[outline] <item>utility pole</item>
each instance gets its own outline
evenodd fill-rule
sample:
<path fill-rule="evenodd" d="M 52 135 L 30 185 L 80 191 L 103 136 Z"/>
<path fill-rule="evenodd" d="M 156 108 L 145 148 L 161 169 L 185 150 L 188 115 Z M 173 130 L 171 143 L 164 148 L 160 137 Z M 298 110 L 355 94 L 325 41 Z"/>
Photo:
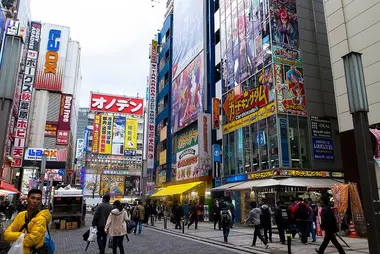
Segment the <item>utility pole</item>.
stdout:
<path fill-rule="evenodd" d="M 47 158 L 46 155 L 42 155 L 41 160 L 41 164 L 39 176 L 41 181 L 40 186 L 40 190 L 43 191 L 44 182 L 44 178 L 46 166 L 46 162 Z"/>

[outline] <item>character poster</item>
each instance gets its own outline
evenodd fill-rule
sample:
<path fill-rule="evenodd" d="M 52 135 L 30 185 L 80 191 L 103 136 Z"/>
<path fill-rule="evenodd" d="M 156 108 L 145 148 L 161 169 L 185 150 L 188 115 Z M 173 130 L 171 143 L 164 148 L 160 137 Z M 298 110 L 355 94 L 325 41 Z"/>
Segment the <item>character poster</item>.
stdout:
<path fill-rule="evenodd" d="M 115 115 L 114 117 L 113 128 L 112 147 L 112 154 L 115 155 L 123 155 L 124 153 L 124 143 L 125 135 L 126 123 L 126 119 L 125 115 Z"/>
<path fill-rule="evenodd" d="M 299 115 L 303 116 L 307 115 L 306 102 L 306 98 L 304 86 L 304 82 L 302 70 L 301 68 L 292 67 L 278 64 L 274 64 L 275 72 L 275 79 L 276 85 L 277 97 L 278 113 L 286 113 L 294 115 Z"/>
<path fill-rule="evenodd" d="M 128 175 L 125 178 L 125 195 L 128 196 L 140 196 L 141 192 L 141 178 L 140 176 Z"/>
<path fill-rule="evenodd" d="M 296 4 L 296 0 L 272 0 L 270 8 L 271 16 L 271 31 L 272 35 L 273 55 L 274 62 L 283 64 L 292 65 L 299 67 L 301 67 L 302 63 L 301 57 L 299 49 L 299 36 L 297 15 Z"/>
<path fill-rule="evenodd" d="M 108 193 L 112 196 L 123 196 L 124 194 L 124 190 L 125 178 L 124 176 L 116 175 L 101 175 L 100 188 L 100 195 L 105 195 L 103 194 Z"/>
<path fill-rule="evenodd" d="M 83 191 L 84 195 L 90 195 L 94 194 L 95 196 L 99 195 L 100 179 L 100 174 L 92 173 L 86 173 L 85 178 L 85 184 L 84 189 Z"/>
<path fill-rule="evenodd" d="M 173 19 L 173 62 L 172 75 L 174 81 L 177 77 L 196 56 L 202 51 L 203 47 L 203 0 L 175 0 L 174 11 L 176 14 Z"/>
<path fill-rule="evenodd" d="M 177 132 L 196 120 L 198 113 L 203 112 L 204 108 L 203 101 L 204 79 L 204 74 L 203 53 L 200 53 L 183 71 L 176 79 L 173 83 L 172 88 L 172 133 Z"/>

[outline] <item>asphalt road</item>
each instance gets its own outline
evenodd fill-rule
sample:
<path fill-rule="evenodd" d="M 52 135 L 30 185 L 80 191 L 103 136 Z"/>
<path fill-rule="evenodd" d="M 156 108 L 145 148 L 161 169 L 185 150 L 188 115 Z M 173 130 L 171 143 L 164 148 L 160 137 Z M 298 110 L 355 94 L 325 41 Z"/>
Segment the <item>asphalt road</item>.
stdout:
<path fill-rule="evenodd" d="M 216 254 L 239 253 L 233 250 L 230 250 L 213 245 L 208 244 L 183 238 L 184 237 L 175 236 L 164 233 L 145 227 L 144 227 L 141 235 L 129 235 L 130 242 L 124 241 L 125 253 L 163 254 L 168 253 L 199 253 Z M 56 246 L 56 254 L 66 254 L 85 253 L 84 250 L 86 246 L 86 242 L 82 240 L 82 234 L 88 229 L 88 225 L 80 229 L 63 231 L 58 231 L 52 230 L 51 234 Z M 96 242 L 91 243 L 87 252 L 92 254 L 99 253 Z M 106 253 L 112 253 L 112 249 L 107 248 Z"/>

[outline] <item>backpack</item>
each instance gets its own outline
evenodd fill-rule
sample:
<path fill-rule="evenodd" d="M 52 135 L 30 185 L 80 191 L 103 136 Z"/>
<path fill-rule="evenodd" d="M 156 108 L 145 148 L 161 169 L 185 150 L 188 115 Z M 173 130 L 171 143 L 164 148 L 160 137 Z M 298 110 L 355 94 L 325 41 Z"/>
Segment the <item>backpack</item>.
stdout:
<path fill-rule="evenodd" d="M 265 209 L 261 208 L 261 218 L 260 218 L 262 222 L 265 222 L 263 223 L 270 221 L 270 218 L 271 216 L 269 212 L 269 207 L 268 207 Z"/>
<path fill-rule="evenodd" d="M 133 208 L 132 216 L 132 220 L 136 221 L 140 219 L 140 214 L 139 209 L 136 205 L 134 209 Z"/>
<path fill-rule="evenodd" d="M 305 203 L 299 203 L 298 208 L 295 213 L 295 218 L 299 220 L 308 220 L 309 218 L 309 214 L 310 212 Z"/>
<path fill-rule="evenodd" d="M 221 213 L 221 222 L 226 225 L 229 225 L 230 224 L 232 219 L 228 209 L 223 209 Z"/>

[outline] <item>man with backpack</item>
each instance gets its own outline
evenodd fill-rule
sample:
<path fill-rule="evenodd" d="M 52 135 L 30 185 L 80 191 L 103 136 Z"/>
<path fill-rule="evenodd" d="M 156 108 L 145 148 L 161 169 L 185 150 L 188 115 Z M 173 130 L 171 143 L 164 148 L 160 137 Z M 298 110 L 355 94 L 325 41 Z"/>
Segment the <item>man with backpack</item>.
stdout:
<path fill-rule="evenodd" d="M 277 205 L 275 209 L 274 215 L 274 219 L 278 229 L 280 240 L 282 244 L 286 244 L 285 234 L 285 230 L 287 229 L 289 225 L 288 216 L 288 210 L 286 206 L 284 205 L 282 201 L 277 201 Z"/>
<path fill-rule="evenodd" d="M 134 232 L 135 235 L 138 230 L 138 234 L 141 234 L 142 230 L 142 226 L 144 219 L 145 214 L 145 210 L 144 206 L 143 206 L 141 201 L 139 201 L 138 200 L 137 205 L 135 205 L 131 213 L 132 213 L 132 220 L 136 222 L 136 226 Z"/>
<path fill-rule="evenodd" d="M 264 237 L 267 242 L 268 242 L 268 232 L 269 234 L 269 241 L 272 242 L 272 226 L 271 217 L 273 213 L 272 212 L 269 206 L 264 203 L 261 207 L 262 214 L 261 215 L 261 225 L 264 230 Z"/>
<path fill-rule="evenodd" d="M 28 205 L 27 210 L 19 213 L 3 234 L 3 238 L 5 242 L 16 242 L 20 235 L 24 233 L 23 248 L 23 254 L 36 253 L 54 253 L 54 245 L 53 241 L 50 237 L 48 226 L 51 220 L 51 215 L 48 209 L 40 210 L 42 195 L 42 191 L 38 189 L 31 189 L 28 194 Z"/>
<path fill-rule="evenodd" d="M 299 231 L 301 235 L 301 242 L 306 245 L 307 245 L 308 240 L 309 228 L 309 219 L 312 213 L 312 210 L 309 205 L 300 198 L 298 203 L 294 206 L 292 207 L 292 211 L 291 211 L 295 220 Z"/>
<path fill-rule="evenodd" d="M 228 242 L 228 236 L 230 231 L 230 227 L 232 219 L 232 215 L 230 207 L 225 203 L 223 201 L 222 204 L 220 206 L 220 216 L 219 214 L 220 222 L 219 227 L 221 226 L 223 230 L 224 242 Z M 214 228 L 215 230 L 215 227 Z"/>

